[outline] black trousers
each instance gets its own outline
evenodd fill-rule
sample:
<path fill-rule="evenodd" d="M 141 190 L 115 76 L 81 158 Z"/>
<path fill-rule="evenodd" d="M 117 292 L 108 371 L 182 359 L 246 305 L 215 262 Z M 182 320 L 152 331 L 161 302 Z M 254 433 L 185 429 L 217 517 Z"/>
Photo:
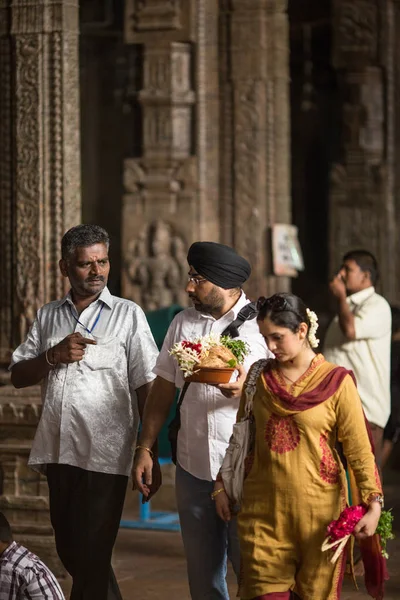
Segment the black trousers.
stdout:
<path fill-rule="evenodd" d="M 112 552 L 119 526 L 128 480 L 127 476 L 107 474 L 84 470 L 74 466 L 59 464 L 48 464 L 47 469 L 47 479 L 49 488 L 50 516 L 55 535 L 57 552 L 63 564 L 72 577 L 73 583 L 70 600 L 123 600 L 121 595 L 111 565 Z"/>

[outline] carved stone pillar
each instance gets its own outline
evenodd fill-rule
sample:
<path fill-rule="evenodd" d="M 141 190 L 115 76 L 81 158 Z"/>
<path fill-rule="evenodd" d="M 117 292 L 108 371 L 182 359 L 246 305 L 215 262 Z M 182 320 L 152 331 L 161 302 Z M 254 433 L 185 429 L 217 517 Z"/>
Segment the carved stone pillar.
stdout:
<path fill-rule="evenodd" d="M 337 71 L 342 103 L 342 121 L 340 127 L 340 151 L 331 173 L 330 214 L 330 259 L 332 270 L 339 268 L 341 257 L 346 251 L 357 248 L 366 248 L 377 256 L 381 272 L 381 288 L 388 300 L 395 300 L 398 286 L 396 279 L 396 220 L 394 194 L 394 72 L 393 60 L 395 56 L 393 6 L 392 0 L 334 0 L 334 25 L 333 64 Z"/>
<path fill-rule="evenodd" d="M 34 3 L 23 0 L 1 0 L 0 5 L 0 132 L 0 158 L 1 188 L 0 207 L 2 219 L 1 255 L 0 337 L 1 364 L 8 364 L 11 351 L 24 337 L 38 307 L 62 294 L 64 285 L 58 269 L 60 241 L 65 230 L 80 221 L 79 99 L 78 76 L 78 0 L 38 0 Z"/>
<path fill-rule="evenodd" d="M 247 289 L 252 296 L 288 287 L 288 280 L 267 275 L 271 270 L 269 239 L 270 226 L 276 222 L 290 223 L 290 175 L 288 75 L 288 22 L 285 0 L 240 0 L 226 1 L 198 0 L 166 2 L 156 0 L 139 2 L 127 0 L 125 41 L 143 45 L 143 88 L 137 97 L 142 108 L 143 130 L 142 156 L 126 160 L 123 229 L 123 253 L 125 260 L 123 276 L 123 293 L 133 298 L 147 308 L 155 308 L 176 301 L 184 303 L 186 299 L 180 294 L 186 273 L 185 249 L 193 239 L 218 239 L 234 246 L 250 260 L 253 266 L 253 276 Z"/>
<path fill-rule="evenodd" d="M 0 274 L 0 366 L 3 370 L 1 383 L 7 383 L 7 376 L 4 370 L 9 364 L 11 352 L 24 338 L 39 306 L 62 295 L 64 291 L 64 281 L 58 270 L 61 237 L 66 230 L 80 221 L 80 173 L 78 55 L 78 0 L 0 0 L 0 206 L 2 229 L 0 240 L 1 269 Z M 57 574 L 62 572 L 56 558 L 48 514 L 47 490 L 42 477 L 27 468 L 26 463 L 31 441 L 40 413 L 40 393 L 38 388 L 16 390 L 4 384 L 0 389 L 0 508 L 9 516 L 18 539 L 25 541 L 31 549 L 36 550 Z"/>
<path fill-rule="evenodd" d="M 136 301 L 147 310 L 176 303 L 185 305 L 187 300 L 183 292 L 187 274 L 186 253 L 188 245 L 195 239 L 218 239 L 218 121 L 216 88 L 218 84 L 217 61 L 217 3 L 213 0 L 191 0 L 166 2 L 162 0 L 126 1 L 125 39 L 128 44 L 143 44 L 142 72 L 142 89 L 138 92 L 137 99 L 141 109 L 143 131 L 140 157 L 126 158 L 124 169 L 124 184 L 126 192 L 123 201 L 122 236 L 123 254 L 122 294 Z"/>
<path fill-rule="evenodd" d="M 286 0 L 234 0 L 230 2 L 221 2 L 221 37 L 226 56 L 221 65 L 221 130 L 222 134 L 221 171 L 221 228 L 223 241 L 234 246 L 249 259 L 253 267 L 253 273 L 247 289 L 251 297 L 289 288 L 288 278 L 277 278 L 270 275 L 272 271 L 269 240 L 270 227 L 275 223 L 291 223 L 290 176 L 289 85 L 289 50 L 287 4 Z"/>

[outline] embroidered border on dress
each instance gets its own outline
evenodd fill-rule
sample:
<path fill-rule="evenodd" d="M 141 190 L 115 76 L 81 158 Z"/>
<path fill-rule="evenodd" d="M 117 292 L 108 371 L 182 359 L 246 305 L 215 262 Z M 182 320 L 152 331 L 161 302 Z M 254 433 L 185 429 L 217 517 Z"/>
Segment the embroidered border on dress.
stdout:
<path fill-rule="evenodd" d="M 290 393 L 303 382 L 306 378 L 310 376 L 313 371 L 323 363 L 326 362 L 324 356 L 320 353 L 315 356 L 310 365 L 304 373 L 293 383 L 289 385 L 285 379 L 277 366 L 273 367 L 273 374 L 275 378 L 284 389 L 289 387 Z M 274 361 L 276 365 L 276 358 Z"/>
<path fill-rule="evenodd" d="M 321 433 L 320 438 L 320 445 L 322 452 L 322 457 L 320 463 L 320 475 L 323 480 L 328 483 L 333 484 L 338 483 L 340 475 L 340 469 L 332 454 L 332 453 L 327 441 L 327 436 Z"/>
<path fill-rule="evenodd" d="M 293 415 L 287 416 L 280 416 L 272 414 L 268 420 L 265 429 L 265 439 L 270 449 L 278 454 L 282 454 L 296 449 L 300 441 L 300 432 Z"/>
<path fill-rule="evenodd" d="M 375 464 L 375 470 L 374 468 L 375 476 L 375 480 L 379 490 L 381 494 L 383 493 L 382 482 L 381 484 L 381 479 L 377 465 Z"/>

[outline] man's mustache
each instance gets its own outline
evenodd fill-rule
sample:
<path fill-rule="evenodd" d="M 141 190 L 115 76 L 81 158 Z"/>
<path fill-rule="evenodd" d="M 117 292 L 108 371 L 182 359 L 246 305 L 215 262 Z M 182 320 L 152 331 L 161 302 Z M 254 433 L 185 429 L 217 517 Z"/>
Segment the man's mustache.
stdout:
<path fill-rule="evenodd" d="M 85 282 L 101 281 L 104 282 L 105 280 L 103 276 L 98 276 L 94 277 L 91 277 L 86 279 Z"/>

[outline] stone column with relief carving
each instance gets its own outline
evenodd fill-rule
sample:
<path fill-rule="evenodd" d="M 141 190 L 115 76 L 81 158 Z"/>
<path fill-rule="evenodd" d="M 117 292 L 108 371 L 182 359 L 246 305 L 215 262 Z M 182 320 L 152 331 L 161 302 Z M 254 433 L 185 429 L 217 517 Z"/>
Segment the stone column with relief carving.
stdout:
<path fill-rule="evenodd" d="M 2 225 L 1 245 L 0 352 L 2 375 L 0 391 L 0 468 L 3 473 L 0 505 L 11 517 L 16 534 L 31 534 L 33 547 L 37 549 L 42 533 L 44 546 L 51 544 L 48 504 L 42 478 L 25 467 L 31 439 L 40 414 L 40 396 L 37 389 L 15 390 L 9 385 L 6 370 L 12 350 L 24 339 L 39 306 L 64 295 L 65 285 L 58 269 L 61 237 L 66 230 L 80 221 L 79 77 L 78 68 L 78 0 L 0 0 L 0 206 Z M 54 551 L 44 554 L 56 572 L 61 572 Z"/>
<path fill-rule="evenodd" d="M 38 0 L 32 3 L 21 0 L 0 0 L 0 115 L 1 142 L 0 147 L 1 191 L 0 204 L 2 219 L 1 253 L 0 342 L 2 364 L 8 364 L 11 350 L 23 339 L 38 307 L 64 294 L 64 282 L 58 270 L 61 238 L 65 230 L 80 221 L 79 75 L 78 70 L 78 0 Z"/>
<path fill-rule="evenodd" d="M 289 50 L 287 0 L 235 0 L 221 2 L 220 26 L 223 51 L 226 56 L 221 62 L 221 142 L 222 146 L 221 161 L 221 229 L 224 242 L 235 246 L 253 265 L 253 273 L 247 289 L 251 297 L 288 289 L 289 283 L 288 278 L 272 276 L 270 241 L 271 226 L 275 223 L 291 223 L 290 174 L 289 77 Z"/>
<path fill-rule="evenodd" d="M 333 27 L 333 64 L 336 69 L 340 89 L 342 117 L 340 127 L 340 146 L 338 155 L 331 171 L 330 194 L 330 259 L 332 272 L 339 267 L 342 254 L 351 249 L 364 248 L 374 253 L 379 261 L 381 275 L 381 290 L 390 301 L 396 300 L 398 285 L 397 280 L 396 215 L 394 197 L 395 180 L 394 145 L 394 119 L 395 115 L 394 98 L 395 25 L 394 16 L 394 3 L 390 0 L 335 0 Z"/>
<path fill-rule="evenodd" d="M 185 305 L 187 301 L 184 291 L 187 277 L 186 253 L 189 244 L 196 239 L 219 239 L 218 188 L 218 98 L 217 45 L 218 3 L 213 0 L 192 0 L 165 2 L 161 0 L 127 0 L 125 14 L 125 41 L 129 44 L 141 44 L 143 49 L 142 68 L 142 86 L 137 95 L 141 110 L 143 131 L 140 157 L 126 157 L 124 168 L 125 193 L 123 201 L 122 230 L 122 251 L 123 257 L 122 294 L 136 301 L 146 309 L 155 309 L 175 303 Z"/>

